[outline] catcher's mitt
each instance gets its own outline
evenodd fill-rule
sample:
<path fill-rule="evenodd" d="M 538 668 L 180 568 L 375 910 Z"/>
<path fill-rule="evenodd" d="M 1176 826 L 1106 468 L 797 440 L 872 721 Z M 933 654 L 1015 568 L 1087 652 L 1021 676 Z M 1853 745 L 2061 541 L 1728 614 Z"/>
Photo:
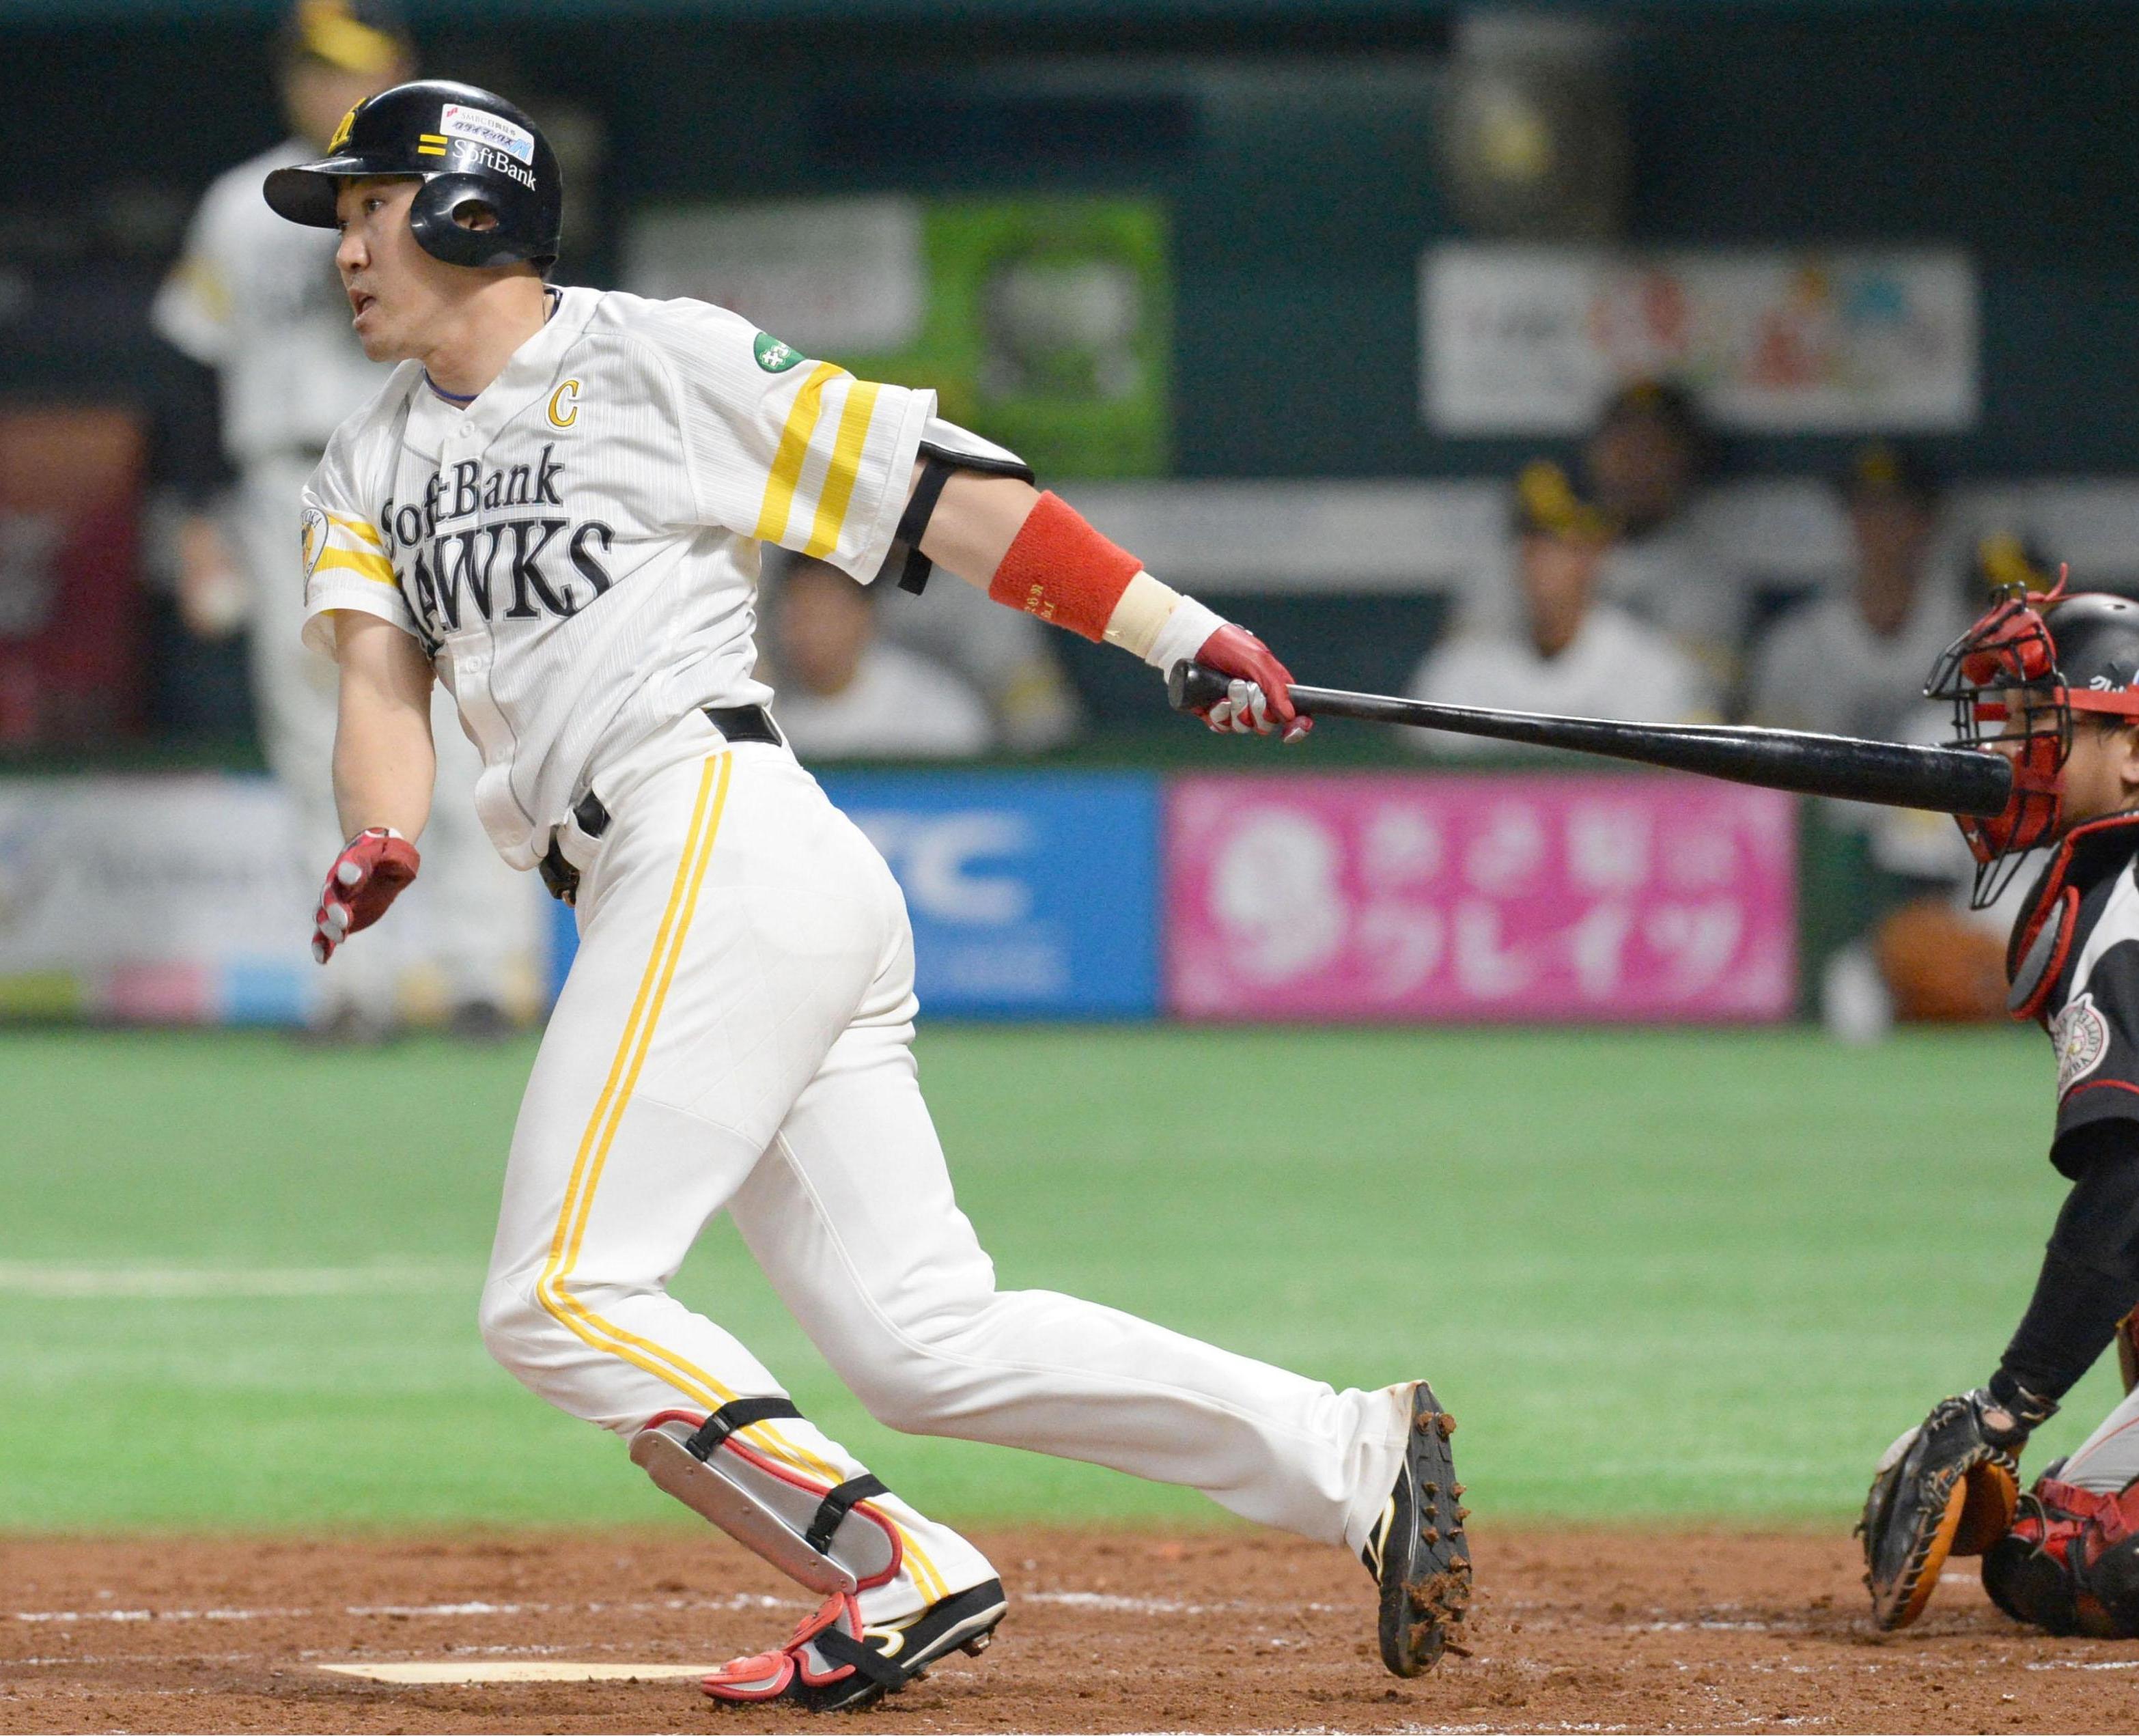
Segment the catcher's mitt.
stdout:
<path fill-rule="evenodd" d="M 1981 1391 L 1941 1401 L 1924 1422 L 1897 1438 L 1879 1462 L 1857 1531 L 1862 1539 L 1875 1623 L 1883 1629 L 1898 1629 L 1913 1621 L 1927 1605 L 1948 1555 L 1980 1554 L 2011 1528 L 2018 1499 L 2017 1456 L 2036 1418 L 2022 1418 Z"/>

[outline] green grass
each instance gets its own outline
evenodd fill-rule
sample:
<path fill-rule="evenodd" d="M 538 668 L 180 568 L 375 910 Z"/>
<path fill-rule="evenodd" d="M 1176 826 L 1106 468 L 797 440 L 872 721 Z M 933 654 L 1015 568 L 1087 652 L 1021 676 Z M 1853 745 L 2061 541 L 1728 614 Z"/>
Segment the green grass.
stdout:
<path fill-rule="evenodd" d="M 2004 1031 L 1906 1037 L 1878 1050 L 1841 1049 L 1813 1034 L 1062 1030 L 934 1030 L 922 1041 L 923 1073 L 962 1195 L 1007 1286 L 1069 1289 L 1345 1385 L 1428 1374 L 1462 1420 L 1463 1471 L 1481 1515 L 1837 1521 L 1855 1505 L 1878 1451 L 1937 1397 L 1985 1377 L 2026 1299 L 2061 1186 L 2042 1157 L 2050 1114 L 2050 1060 L 2040 1040 Z M 428 1526 L 681 1520 L 604 1434 L 552 1412 L 488 1362 L 472 1321 L 505 1142 L 530 1054 L 417 1043 L 376 1054 L 306 1054 L 274 1037 L 48 1034 L 0 1036 L 0 1528 Z M 1197 1496 L 1031 1455 L 891 1435 L 849 1399 L 782 1313 L 723 1222 L 714 1225 L 677 1287 L 753 1345 L 815 1416 L 916 1500 L 968 1520 L 1192 1519 L 1216 1513 Z M 387 1266 L 377 1293 L 274 1298 L 25 1294 L 22 1264 L 257 1270 Z M 2113 1382 L 2099 1369 L 2044 1438 L 2063 1451 L 2102 1414 Z"/>

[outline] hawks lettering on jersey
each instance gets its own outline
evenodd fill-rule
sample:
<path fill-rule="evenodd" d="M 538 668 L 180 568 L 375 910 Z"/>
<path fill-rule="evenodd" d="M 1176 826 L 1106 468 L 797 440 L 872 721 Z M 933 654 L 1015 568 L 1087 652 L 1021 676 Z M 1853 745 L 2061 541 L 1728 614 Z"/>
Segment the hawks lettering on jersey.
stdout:
<path fill-rule="evenodd" d="M 737 316 L 707 305 L 571 289 L 492 384 L 463 410 L 438 398 L 416 364 L 404 362 L 373 403 L 339 429 L 307 491 L 307 641 L 331 652 L 330 615 L 345 609 L 383 617 L 417 638 L 438 667 L 487 763 L 477 800 L 487 829 L 507 861 L 531 866 L 570 807 L 608 763 L 697 707 L 768 702 L 771 692 L 755 677 L 755 594 L 761 540 L 825 557 L 859 580 L 873 579 L 889 551 L 923 438 L 938 438 L 932 394 L 861 381 L 830 363 L 805 363 Z"/>
<path fill-rule="evenodd" d="M 569 617 L 614 583 L 602 559 L 616 540 L 613 526 L 598 519 L 575 521 L 560 513 L 499 516 L 515 508 L 563 507 L 564 463 L 554 457 L 555 444 L 547 444 L 533 462 L 492 466 L 464 459 L 428 481 L 421 506 L 389 502 L 382 516 L 389 555 L 409 553 L 404 592 L 425 628 L 426 644 L 434 648 L 467 623 L 498 619 L 531 619 L 542 614 Z"/>

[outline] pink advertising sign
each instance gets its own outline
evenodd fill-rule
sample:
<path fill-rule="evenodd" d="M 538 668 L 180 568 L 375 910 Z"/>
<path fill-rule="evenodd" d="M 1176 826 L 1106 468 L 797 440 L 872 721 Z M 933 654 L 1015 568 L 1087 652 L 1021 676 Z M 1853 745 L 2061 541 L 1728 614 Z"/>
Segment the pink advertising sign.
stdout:
<path fill-rule="evenodd" d="M 1185 778 L 1172 786 L 1166 817 L 1167 1010 L 1183 1017 L 1223 1020 L 1758 1021 L 1788 1016 L 1795 990 L 1795 803 L 1779 793 L 1673 775 L 1427 775 Z"/>

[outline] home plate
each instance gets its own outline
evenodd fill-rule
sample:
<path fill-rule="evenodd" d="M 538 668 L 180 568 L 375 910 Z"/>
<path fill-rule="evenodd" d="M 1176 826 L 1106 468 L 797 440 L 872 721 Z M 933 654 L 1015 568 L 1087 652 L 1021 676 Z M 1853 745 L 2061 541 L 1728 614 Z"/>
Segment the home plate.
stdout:
<path fill-rule="evenodd" d="M 549 1659 L 471 1660 L 461 1660 L 325 1664 L 318 1666 L 325 1670 L 371 1680 L 405 1685 L 468 1685 L 514 1682 L 559 1682 L 668 1680 L 704 1676 L 717 1666 L 711 1664 L 616 1663 Z"/>

